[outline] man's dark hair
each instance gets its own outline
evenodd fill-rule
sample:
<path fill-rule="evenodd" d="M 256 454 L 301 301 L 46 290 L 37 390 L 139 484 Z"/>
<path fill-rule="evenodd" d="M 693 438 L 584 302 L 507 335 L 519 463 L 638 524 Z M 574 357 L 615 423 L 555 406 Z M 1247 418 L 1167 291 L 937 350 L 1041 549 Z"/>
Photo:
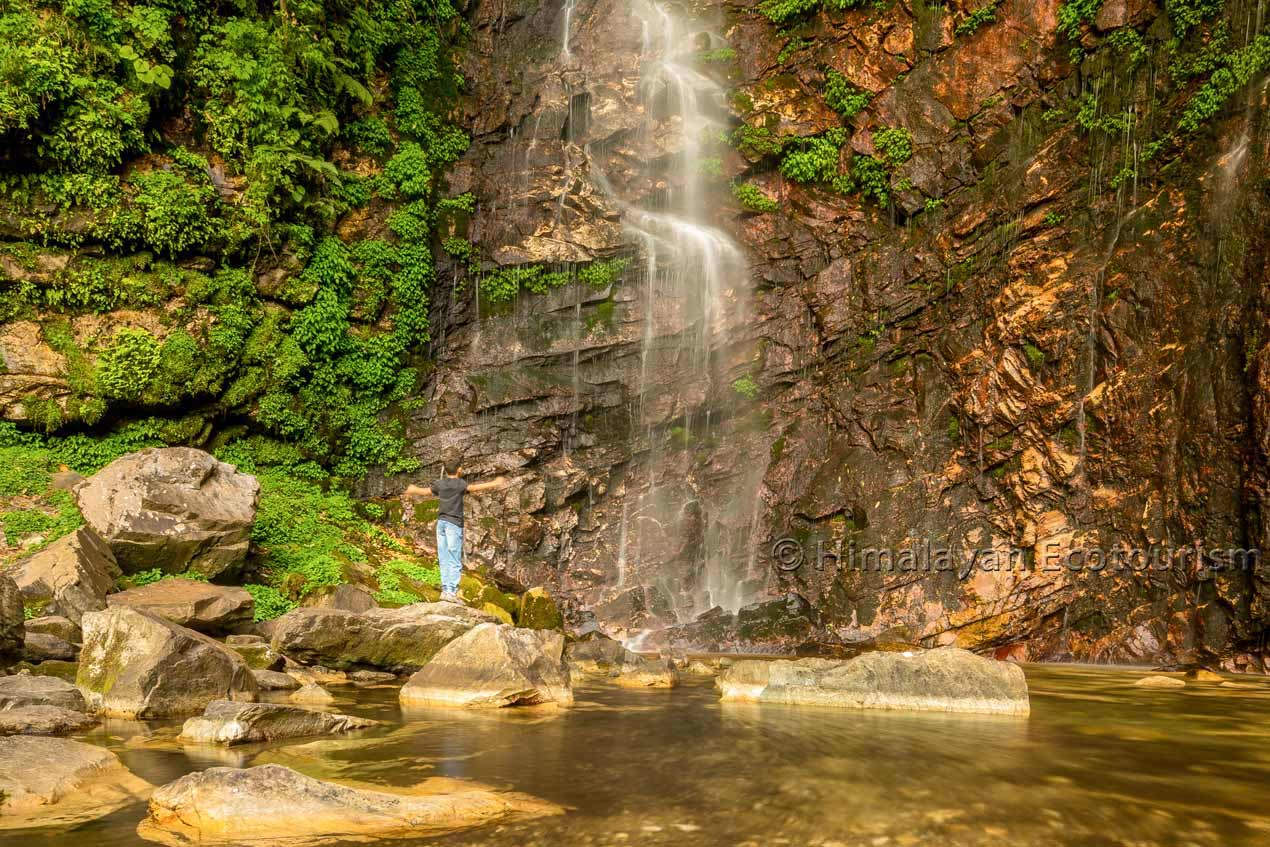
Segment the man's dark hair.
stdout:
<path fill-rule="evenodd" d="M 459 472 L 460 466 L 460 461 L 458 457 L 449 457 L 443 460 L 444 473 L 448 476 L 454 476 Z"/>

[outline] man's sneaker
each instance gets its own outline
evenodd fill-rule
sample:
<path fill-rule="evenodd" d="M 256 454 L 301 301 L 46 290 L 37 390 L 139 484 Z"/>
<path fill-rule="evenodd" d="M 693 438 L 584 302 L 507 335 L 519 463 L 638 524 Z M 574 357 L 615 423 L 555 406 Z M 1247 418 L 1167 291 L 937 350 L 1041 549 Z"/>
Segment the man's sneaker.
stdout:
<path fill-rule="evenodd" d="M 451 592 L 442 592 L 440 599 L 441 602 L 458 603 L 458 598 L 456 594 Z"/>

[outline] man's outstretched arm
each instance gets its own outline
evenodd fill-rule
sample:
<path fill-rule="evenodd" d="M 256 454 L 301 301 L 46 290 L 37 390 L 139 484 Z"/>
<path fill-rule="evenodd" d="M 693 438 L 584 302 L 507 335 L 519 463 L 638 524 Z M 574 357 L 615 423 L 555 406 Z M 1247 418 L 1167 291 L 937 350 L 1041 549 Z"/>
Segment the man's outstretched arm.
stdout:
<path fill-rule="evenodd" d="M 430 487 L 422 487 L 411 484 L 407 486 L 402 495 L 404 497 L 420 497 L 427 498 L 435 496 Z"/>
<path fill-rule="evenodd" d="M 502 476 L 498 476 L 493 480 L 481 483 L 469 485 L 467 490 L 470 492 L 477 492 L 496 489 L 504 486 L 507 482 L 506 478 Z"/>

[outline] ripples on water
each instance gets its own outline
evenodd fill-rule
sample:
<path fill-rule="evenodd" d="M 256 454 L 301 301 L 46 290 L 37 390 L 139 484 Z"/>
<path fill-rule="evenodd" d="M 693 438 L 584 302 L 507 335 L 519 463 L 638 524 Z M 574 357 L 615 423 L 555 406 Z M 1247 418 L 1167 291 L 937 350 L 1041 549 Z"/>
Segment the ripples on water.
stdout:
<path fill-rule="evenodd" d="M 708 681 L 692 681 L 674 691 L 634 691 L 599 685 L 578 686 L 576 708 L 552 713 L 530 710 L 400 712 L 394 688 L 340 689 L 336 708 L 393 722 L 378 734 L 226 750 L 178 747 L 171 742 L 172 726 L 113 721 L 89 740 L 112 747 L 136 774 L 160 785 L 191 770 L 220 765 L 285 764 L 314 776 L 406 785 L 434 775 L 467 778 L 536 795 L 571 808 L 566 816 L 427 839 L 398 839 L 385 843 L 530 847 L 534 845 L 819 845 L 823 847 L 1100 847 L 1105 844 L 1132 847 L 1264 847 L 1270 844 L 1270 684 L 1255 679 L 1239 690 L 1201 683 L 1164 691 L 1133 688 L 1138 672 L 1031 665 L 1032 715 L 1025 719 L 721 704 Z M 76 847 L 138 844 L 134 829 L 145 809 L 139 805 L 44 841 Z M 31 833 L 0 833 L 0 843 L 33 843 Z"/>

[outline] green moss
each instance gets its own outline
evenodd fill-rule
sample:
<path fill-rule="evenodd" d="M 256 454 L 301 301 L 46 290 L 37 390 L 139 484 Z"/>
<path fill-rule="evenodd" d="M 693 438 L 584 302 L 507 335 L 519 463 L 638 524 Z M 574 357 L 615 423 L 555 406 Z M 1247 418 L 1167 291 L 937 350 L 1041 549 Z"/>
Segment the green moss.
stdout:
<path fill-rule="evenodd" d="M 973 10 L 956 25 L 954 31 L 957 36 L 967 36 L 973 34 L 982 26 L 996 20 L 996 12 L 1001 0 L 991 0 L 987 4 Z"/>
<path fill-rule="evenodd" d="M 1029 363 L 1033 369 L 1038 369 L 1043 366 L 1046 360 L 1044 352 L 1034 345 L 1029 343 L 1024 343 L 1023 348 Z"/>
<path fill-rule="evenodd" d="M 742 207 L 748 211 L 759 213 L 769 213 L 777 210 L 780 206 L 765 194 L 756 186 L 750 183 L 734 183 L 731 188 L 733 196 Z"/>
<path fill-rule="evenodd" d="M 732 388 L 734 392 L 750 400 L 756 399 L 760 392 L 760 387 L 756 381 L 749 375 L 745 375 L 733 381 Z"/>
<path fill-rule="evenodd" d="M 826 80 L 824 90 L 824 98 L 827 105 L 845 118 L 851 118 L 867 107 L 873 96 L 872 93 L 857 88 L 850 83 L 845 76 L 833 69 L 829 69 L 826 73 Z"/>

